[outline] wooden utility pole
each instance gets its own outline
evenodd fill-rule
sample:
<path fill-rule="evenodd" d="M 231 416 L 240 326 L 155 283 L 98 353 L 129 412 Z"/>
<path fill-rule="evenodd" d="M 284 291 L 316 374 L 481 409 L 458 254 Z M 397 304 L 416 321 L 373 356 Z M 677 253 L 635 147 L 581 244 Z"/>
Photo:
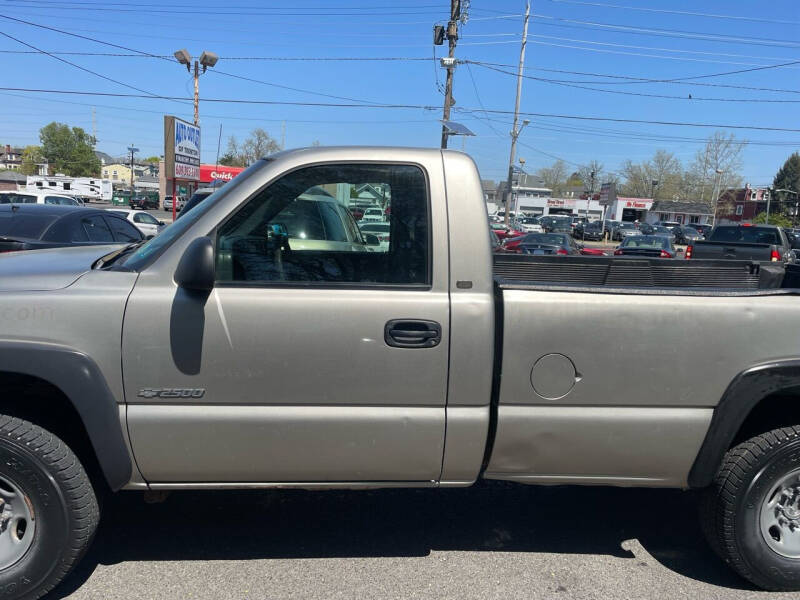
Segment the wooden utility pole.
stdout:
<path fill-rule="evenodd" d="M 447 28 L 447 37 L 449 44 L 449 49 L 447 63 L 447 73 L 443 114 L 443 120 L 447 122 L 450 118 L 450 110 L 453 102 L 452 98 L 453 78 L 455 66 L 454 54 L 458 37 L 458 22 L 461 17 L 461 0 L 451 0 L 451 13 Z M 446 150 L 448 143 L 448 131 L 444 123 L 442 127 L 441 144 L 441 148 Z"/>
<path fill-rule="evenodd" d="M 526 45 L 527 41 L 528 23 L 530 11 L 530 2 L 528 1 L 526 5 L 524 20 L 523 32 L 517 78 L 515 108 L 511 134 L 511 145 L 506 189 L 505 192 L 505 208 L 504 223 L 508 227 L 510 219 L 510 209 L 512 193 L 512 185 L 513 167 L 515 159 L 517 139 L 521 131 L 517 126 L 520 107 Z M 523 127 L 528 124 L 527 120 L 523 122 Z"/>
<path fill-rule="evenodd" d="M 194 125 L 199 127 L 199 61 L 195 59 L 194 64 Z M 173 198 L 173 203 L 175 202 Z"/>

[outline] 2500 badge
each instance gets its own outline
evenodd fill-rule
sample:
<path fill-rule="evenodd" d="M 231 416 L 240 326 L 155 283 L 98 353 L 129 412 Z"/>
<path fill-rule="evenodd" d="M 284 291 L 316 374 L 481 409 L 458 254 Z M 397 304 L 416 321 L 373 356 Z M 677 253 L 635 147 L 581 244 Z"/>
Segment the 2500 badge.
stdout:
<path fill-rule="evenodd" d="M 205 388 L 141 388 L 138 393 L 138 397 L 145 398 L 200 398 L 204 396 L 205 392 Z"/>

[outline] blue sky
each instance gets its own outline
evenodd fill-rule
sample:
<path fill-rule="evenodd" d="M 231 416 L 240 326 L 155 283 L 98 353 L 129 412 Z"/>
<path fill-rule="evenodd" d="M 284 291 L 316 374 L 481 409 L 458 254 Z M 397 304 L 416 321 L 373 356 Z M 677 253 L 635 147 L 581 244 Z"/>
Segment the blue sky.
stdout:
<path fill-rule="evenodd" d="M 431 26 L 448 18 L 449 0 L 295 0 L 210 2 L 206 0 L 144 0 L 140 2 L 81 0 L 0 0 L 0 14 L 153 54 L 168 55 L 185 46 L 193 56 L 207 49 L 221 56 L 218 65 L 200 78 L 204 162 L 214 162 L 220 124 L 223 152 L 228 135 L 243 137 L 254 127 L 263 127 L 280 140 L 284 121 L 286 146 L 357 144 L 439 146 L 442 95 L 436 85 L 444 81 L 444 71 L 432 62 Z M 530 28 L 525 75 L 559 81 L 524 80 L 521 111 L 577 116 L 800 129 L 800 64 L 676 83 L 629 82 L 596 74 L 665 80 L 691 77 L 800 61 L 800 4 L 796 0 L 740 1 L 535 0 Z M 92 106 L 96 113 L 98 149 L 117 156 L 132 142 L 146 155 L 163 154 L 163 113 L 192 119 L 191 103 L 167 100 L 0 91 L 0 144 L 38 144 L 38 128 L 54 120 L 92 130 Z M 611 171 L 626 159 L 643 160 L 662 147 L 689 161 L 713 128 L 532 117 L 518 151 L 530 172 L 560 157 L 575 165 L 598 159 Z M 484 178 L 501 179 L 507 168 L 511 116 L 479 110 L 514 110 L 515 77 L 480 64 L 458 65 L 455 76 L 453 118 L 474 130 L 477 137 L 451 140 L 451 148 L 465 148 L 477 161 Z M 483 63 L 517 65 L 524 0 L 473 0 L 457 48 L 456 57 Z M 142 93 L 75 68 L 44 54 L 0 52 L 2 87 L 47 89 L 129 94 Z M 151 94 L 190 98 L 193 84 L 185 68 L 173 61 L 146 57 L 63 55 L 66 60 Z M 789 153 L 800 150 L 800 132 L 731 130 L 751 143 L 745 150 L 743 176 L 753 185 L 768 184 Z M 0 31 L 44 51 L 126 53 L 120 49 L 0 18 Z M 356 108 L 216 103 L 203 98 L 280 102 L 360 104 Z M 19 42 L 0 35 L 0 51 L 31 51 Z M 429 106 L 436 110 L 368 107 L 364 103 Z M 412 58 L 428 60 L 319 60 L 334 58 Z M 780 89 L 771 91 L 702 84 Z M 299 58 L 305 60 L 255 60 L 251 58 Z M 635 95 L 604 92 L 599 89 L 639 93 Z M 515 66 L 494 68 L 512 73 Z"/>

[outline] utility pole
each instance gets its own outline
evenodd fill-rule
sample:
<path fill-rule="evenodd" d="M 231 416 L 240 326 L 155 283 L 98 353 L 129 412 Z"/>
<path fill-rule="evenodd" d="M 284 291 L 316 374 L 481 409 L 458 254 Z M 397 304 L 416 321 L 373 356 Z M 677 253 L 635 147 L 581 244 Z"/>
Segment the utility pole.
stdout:
<path fill-rule="evenodd" d="M 194 82 L 194 125 L 199 127 L 199 80 L 200 70 L 199 68 L 202 64 L 204 74 L 208 68 L 215 66 L 218 60 L 218 55 L 212 52 L 203 51 L 198 60 L 194 60 L 194 72 L 193 76 Z M 191 72 L 192 57 L 186 49 L 175 51 L 174 54 L 176 60 L 187 67 L 187 71 Z"/>
<path fill-rule="evenodd" d="M 140 150 L 132 145 L 127 148 L 130 154 L 130 186 L 131 202 L 133 201 L 134 193 L 134 154 Z"/>
<path fill-rule="evenodd" d="M 715 228 L 717 224 L 717 209 L 719 202 L 719 197 L 718 197 L 721 193 L 721 189 L 717 189 L 721 186 L 721 177 L 724 171 L 720 169 L 715 170 L 716 175 L 714 183 L 714 187 L 712 193 L 712 202 L 714 203 L 713 224 Z"/>
<path fill-rule="evenodd" d="M 509 225 L 510 213 L 509 209 L 512 195 L 512 186 L 513 166 L 515 158 L 517 140 L 522 130 L 530 122 L 524 119 L 522 127 L 517 128 L 521 98 L 525 54 L 527 39 L 528 25 L 530 10 L 530 1 L 527 1 L 524 19 L 523 32 L 517 78 L 515 108 L 511 134 L 511 144 L 505 202 L 505 214 L 504 219 L 506 227 Z"/>
<path fill-rule="evenodd" d="M 199 61 L 194 59 L 194 125 L 197 126 L 199 125 Z"/>
<path fill-rule="evenodd" d="M 461 17 L 461 0 L 451 0 L 451 9 L 450 19 L 448 23 L 446 36 L 449 43 L 448 59 L 442 62 L 446 65 L 447 70 L 444 105 L 443 112 L 443 120 L 447 122 L 450 118 L 450 110 L 453 103 L 452 95 L 454 70 L 456 65 L 454 56 L 458 35 L 458 21 Z M 448 143 L 448 132 L 446 127 L 443 123 L 441 138 L 441 148 L 446 150 Z"/>
<path fill-rule="evenodd" d="M 92 107 L 92 136 L 94 139 L 96 145 L 97 139 L 97 129 L 96 112 L 95 107 Z"/>

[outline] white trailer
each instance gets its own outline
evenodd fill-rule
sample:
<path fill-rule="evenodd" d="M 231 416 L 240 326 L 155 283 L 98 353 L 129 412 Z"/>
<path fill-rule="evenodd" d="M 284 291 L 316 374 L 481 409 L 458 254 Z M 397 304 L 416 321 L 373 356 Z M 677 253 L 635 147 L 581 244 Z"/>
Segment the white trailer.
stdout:
<path fill-rule="evenodd" d="M 47 190 L 80 198 L 85 201 L 111 201 L 113 194 L 112 182 L 106 179 L 87 177 L 70 177 L 63 175 L 46 176 L 28 175 L 25 188 L 29 191 L 43 191 Z"/>

